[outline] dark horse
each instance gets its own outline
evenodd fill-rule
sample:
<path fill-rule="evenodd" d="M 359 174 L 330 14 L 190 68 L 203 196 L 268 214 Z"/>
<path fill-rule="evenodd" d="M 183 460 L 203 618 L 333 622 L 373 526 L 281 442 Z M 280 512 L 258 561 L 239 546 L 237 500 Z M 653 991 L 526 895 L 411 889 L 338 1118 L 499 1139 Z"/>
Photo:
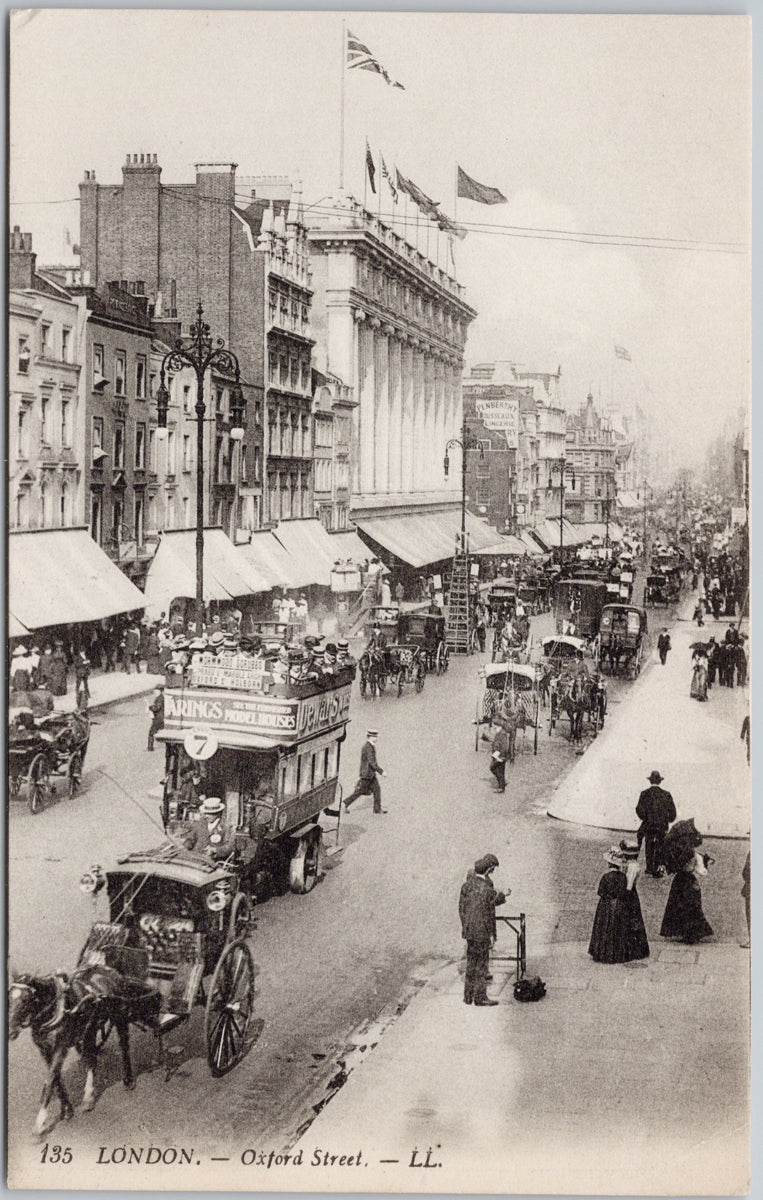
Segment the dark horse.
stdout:
<path fill-rule="evenodd" d="M 369 648 L 362 653 L 358 661 L 359 675 L 359 684 L 361 696 L 365 697 L 368 689 L 372 698 L 376 697 L 378 691 L 380 695 L 386 685 L 388 672 L 386 655 L 384 649 Z"/>
<path fill-rule="evenodd" d="M 82 1110 L 89 1111 L 95 1106 L 94 1075 L 98 1056 L 113 1026 L 117 1031 L 122 1057 L 124 1086 L 134 1088 L 129 1046 L 129 1025 L 133 1023 L 152 1030 L 159 1037 L 159 1013 L 161 998 L 158 992 L 148 991 L 138 983 L 105 966 L 85 966 L 77 969 L 70 977 L 59 973 L 41 977 L 26 974 L 14 975 L 9 985 L 8 1002 L 9 1040 L 13 1040 L 27 1027 L 48 1068 L 48 1077 L 43 1090 L 35 1130 L 40 1136 L 56 1123 L 49 1119 L 49 1107 L 54 1089 L 60 1100 L 62 1120 L 72 1119 L 74 1110 L 62 1080 L 62 1070 L 69 1051 L 75 1048 L 85 1063 L 86 1079 Z"/>
<path fill-rule="evenodd" d="M 555 725 L 557 720 L 564 713 L 570 721 L 570 741 L 579 744 L 582 740 L 583 721 L 586 714 L 590 714 L 591 709 L 590 688 L 586 680 L 585 684 L 576 676 L 567 681 L 559 680 L 556 688 L 551 689 L 551 708 L 549 728 L 549 736 Z"/>

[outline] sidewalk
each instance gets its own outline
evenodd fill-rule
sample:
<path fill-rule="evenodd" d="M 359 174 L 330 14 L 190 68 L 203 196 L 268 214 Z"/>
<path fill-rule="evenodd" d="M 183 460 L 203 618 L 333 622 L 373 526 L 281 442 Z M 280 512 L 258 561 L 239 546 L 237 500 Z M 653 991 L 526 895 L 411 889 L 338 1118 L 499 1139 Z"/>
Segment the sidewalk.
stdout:
<path fill-rule="evenodd" d="M 91 712 L 126 699 L 152 692 L 158 683 L 164 683 L 166 677 L 162 674 L 128 673 L 117 671 L 112 673 L 92 675 L 89 680 L 90 699 L 87 707 Z M 64 696 L 54 698 L 55 710 L 63 712 L 72 712 L 76 709 L 75 695 L 73 690 Z"/>
<path fill-rule="evenodd" d="M 512 999 L 513 974 L 494 968 L 491 993 L 500 1005 L 482 1010 L 463 1004 L 462 963 L 445 966 L 430 980 L 294 1146 L 308 1160 L 315 1146 L 340 1151 L 360 1147 L 374 1174 L 362 1184 L 368 1190 L 638 1194 L 743 1193 L 748 1189 L 748 952 L 735 944 L 676 945 L 654 938 L 649 961 L 607 967 L 590 961 L 584 942 L 531 948 L 527 972 L 543 976 L 548 995 L 538 1003 L 521 1004 Z M 321 1171 L 321 1186 L 343 1190 L 349 1182 L 346 1170 Z M 412 1168 L 425 1158 L 441 1169 Z"/>

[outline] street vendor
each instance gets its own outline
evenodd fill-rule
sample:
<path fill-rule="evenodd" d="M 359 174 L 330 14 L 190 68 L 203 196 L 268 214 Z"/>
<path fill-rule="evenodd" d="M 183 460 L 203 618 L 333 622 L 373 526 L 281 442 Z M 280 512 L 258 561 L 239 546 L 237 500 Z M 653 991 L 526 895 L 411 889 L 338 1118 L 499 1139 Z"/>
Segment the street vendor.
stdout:
<path fill-rule="evenodd" d="M 186 837 L 184 846 L 188 849 L 217 861 L 228 858 L 235 851 L 235 840 L 225 821 L 225 805 L 219 797 L 206 797 L 201 806 L 201 819 Z"/>

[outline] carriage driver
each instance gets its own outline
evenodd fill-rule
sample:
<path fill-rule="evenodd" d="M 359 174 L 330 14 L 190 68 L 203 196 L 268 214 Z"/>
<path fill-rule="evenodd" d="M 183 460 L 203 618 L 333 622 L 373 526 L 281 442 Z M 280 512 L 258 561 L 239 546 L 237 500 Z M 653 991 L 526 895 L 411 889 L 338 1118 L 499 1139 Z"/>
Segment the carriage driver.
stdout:
<path fill-rule="evenodd" d="M 206 797 L 201 806 L 201 819 L 185 838 L 185 847 L 214 860 L 222 860 L 227 858 L 235 851 L 235 839 L 225 820 L 225 806 L 222 800 L 216 797 Z"/>

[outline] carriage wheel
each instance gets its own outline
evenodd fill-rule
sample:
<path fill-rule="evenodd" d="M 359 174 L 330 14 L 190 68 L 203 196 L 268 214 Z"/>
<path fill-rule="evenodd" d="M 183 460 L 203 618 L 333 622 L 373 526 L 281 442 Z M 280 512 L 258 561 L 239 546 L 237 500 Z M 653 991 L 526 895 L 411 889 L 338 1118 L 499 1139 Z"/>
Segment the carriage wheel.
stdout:
<path fill-rule="evenodd" d="M 251 928 L 253 917 L 253 911 L 251 901 L 245 893 L 238 893 L 234 898 L 228 925 L 227 940 L 232 941 L 243 939 L 247 937 Z"/>
<path fill-rule="evenodd" d="M 450 650 L 447 644 L 443 642 L 443 665 L 442 667 L 443 673 L 447 672 L 449 665 Z"/>
<path fill-rule="evenodd" d="M 419 662 L 414 683 L 416 692 L 419 693 L 423 690 L 425 683 L 425 677 L 426 673 L 423 664 Z"/>
<path fill-rule="evenodd" d="M 206 1005 L 204 1028 L 208 1062 L 212 1076 L 220 1077 L 237 1065 L 248 1051 L 247 1035 L 254 1008 L 254 965 L 251 952 L 246 942 L 239 940 L 226 944 L 214 972 Z"/>
<path fill-rule="evenodd" d="M 634 664 L 633 675 L 634 679 L 640 674 L 641 668 L 642 648 L 639 644 L 634 656 Z"/>
<path fill-rule="evenodd" d="M 31 811 L 34 815 L 42 810 L 50 792 L 49 766 L 45 754 L 38 754 L 32 761 L 29 772 L 29 782 L 30 786 L 29 801 Z"/>
<path fill-rule="evenodd" d="M 81 785 L 83 762 L 81 752 L 75 752 L 71 757 L 68 768 L 68 786 L 69 796 L 72 797 L 77 793 Z"/>
<path fill-rule="evenodd" d="M 475 747 L 474 745 L 475 752 L 479 752 L 480 738 L 480 729 L 481 727 L 480 722 L 481 718 L 480 707 L 480 703 L 478 700 L 477 704 L 474 724 L 475 726 Z"/>
<path fill-rule="evenodd" d="M 443 643 L 440 643 L 437 648 L 435 660 L 435 667 L 437 675 L 441 675 L 444 671 L 443 658 Z"/>
<path fill-rule="evenodd" d="M 377 678 L 377 686 L 379 695 L 383 694 L 386 688 L 388 680 L 387 674 L 383 671 L 379 671 Z"/>
<path fill-rule="evenodd" d="M 476 653 L 479 648 L 479 639 L 476 629 L 472 629 L 469 639 L 469 653 Z"/>
<path fill-rule="evenodd" d="M 290 862 L 289 876 L 291 890 L 298 894 L 306 894 L 312 890 L 320 873 L 321 857 L 321 829 L 316 827 L 316 831 L 312 831 L 299 838 L 295 852 Z"/>

